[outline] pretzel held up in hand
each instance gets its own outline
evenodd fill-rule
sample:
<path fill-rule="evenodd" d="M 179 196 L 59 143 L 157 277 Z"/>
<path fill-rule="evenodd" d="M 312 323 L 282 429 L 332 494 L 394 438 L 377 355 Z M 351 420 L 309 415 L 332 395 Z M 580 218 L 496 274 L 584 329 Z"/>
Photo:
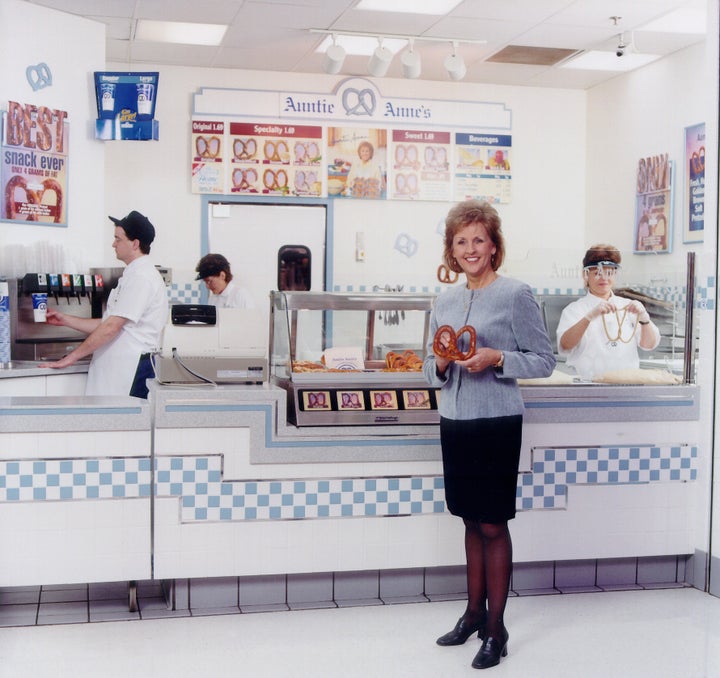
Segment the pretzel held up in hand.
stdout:
<path fill-rule="evenodd" d="M 443 325 L 438 328 L 435 334 L 433 341 L 433 350 L 436 356 L 448 360 L 467 360 L 475 354 L 476 346 L 476 331 L 472 326 L 466 325 L 461 328 L 456 332 L 450 325 Z M 469 347 L 467 351 L 463 353 L 458 346 L 459 339 L 463 334 L 467 334 L 469 341 Z"/>

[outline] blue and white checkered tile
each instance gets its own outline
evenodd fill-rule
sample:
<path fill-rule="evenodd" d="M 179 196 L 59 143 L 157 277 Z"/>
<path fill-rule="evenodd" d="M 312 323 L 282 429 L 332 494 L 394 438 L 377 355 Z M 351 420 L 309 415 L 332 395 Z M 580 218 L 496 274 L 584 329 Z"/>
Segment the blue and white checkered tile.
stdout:
<path fill-rule="evenodd" d="M 202 289 L 198 283 L 188 283 L 182 284 L 172 283 L 168 289 L 168 299 L 170 304 L 189 304 L 200 302 Z"/>
<path fill-rule="evenodd" d="M 99 499 L 149 497 L 151 485 L 151 466 L 149 457 L 135 458 L 80 459 L 70 460 L 28 460 L 0 462 L 0 502 Z"/>
<path fill-rule="evenodd" d="M 157 458 L 157 496 L 181 496 L 181 514 L 183 522 L 210 520 L 214 521 L 296 519 L 339 517 L 358 517 L 440 513 L 445 512 L 443 478 L 429 477 L 331 479 L 247 481 L 221 481 L 222 456 Z"/>
<path fill-rule="evenodd" d="M 517 493 L 517 509 L 522 510 L 549 509 L 566 509 L 567 487 L 574 484 L 595 485 L 645 483 L 676 481 L 686 482 L 697 480 L 697 460 L 698 450 L 696 446 L 635 446 L 631 447 L 535 449 L 532 453 L 532 471 L 520 474 Z"/>
<path fill-rule="evenodd" d="M 177 497 L 180 503 L 182 522 L 215 521 L 274 520 L 438 514 L 446 512 L 443 478 L 434 476 L 291 480 L 223 481 L 222 454 L 214 455 L 162 457 L 156 459 L 156 497 Z M 515 506 L 519 510 L 566 509 L 567 487 L 574 484 L 605 485 L 662 482 L 696 481 L 698 448 L 694 446 L 648 446 L 626 447 L 533 449 L 531 471 L 519 473 Z M 146 457 L 96 459 L 0 461 L 0 502 L 135 498 L 150 496 L 150 459 Z"/>

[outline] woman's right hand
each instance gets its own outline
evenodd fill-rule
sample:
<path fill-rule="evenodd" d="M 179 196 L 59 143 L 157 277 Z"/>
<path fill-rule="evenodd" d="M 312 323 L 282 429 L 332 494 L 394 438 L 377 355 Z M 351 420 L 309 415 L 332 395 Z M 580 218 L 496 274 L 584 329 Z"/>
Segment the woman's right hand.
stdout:
<path fill-rule="evenodd" d="M 585 318 L 590 322 L 596 318 L 600 317 L 602 315 L 616 311 L 616 306 L 611 302 L 606 301 L 602 301 L 598 304 L 585 315 Z"/>

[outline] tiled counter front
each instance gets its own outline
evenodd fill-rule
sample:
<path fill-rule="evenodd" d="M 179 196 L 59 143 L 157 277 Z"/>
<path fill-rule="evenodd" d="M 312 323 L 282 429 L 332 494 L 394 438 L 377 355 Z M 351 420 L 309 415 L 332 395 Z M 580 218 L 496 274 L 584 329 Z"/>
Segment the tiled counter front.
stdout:
<path fill-rule="evenodd" d="M 462 524 L 445 510 L 437 426 L 394 427 L 296 428 L 285 424 L 285 392 L 270 385 L 189 390 L 164 387 L 154 390 L 156 486 L 154 548 L 155 578 L 175 578 L 395 569 L 455 565 L 464 563 Z M 513 523 L 516 562 L 528 562 L 693 554 L 702 530 L 696 519 L 699 479 L 704 473 L 698 446 L 697 391 L 693 386 L 669 391 L 664 389 L 618 390 L 575 392 L 524 390 L 528 407 L 517 494 L 518 519 Z"/>
<path fill-rule="evenodd" d="M 3 539 L 0 554 L 0 586 L 14 586 L 142 579 L 151 578 L 151 436 L 150 411 L 146 402 L 134 398 L 32 397 L 2 398 L 0 402 L 0 533 Z"/>

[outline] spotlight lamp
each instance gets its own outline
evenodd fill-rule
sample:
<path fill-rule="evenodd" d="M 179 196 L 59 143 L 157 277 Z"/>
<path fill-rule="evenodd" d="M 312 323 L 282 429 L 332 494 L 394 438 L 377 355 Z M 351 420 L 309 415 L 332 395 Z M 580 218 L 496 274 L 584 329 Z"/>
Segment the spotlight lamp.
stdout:
<path fill-rule="evenodd" d="M 323 63 L 323 68 L 326 73 L 331 74 L 338 74 L 342 68 L 346 54 L 345 49 L 340 45 L 336 44 L 336 38 L 334 34 L 332 37 L 332 44 L 327 48 Z"/>
<path fill-rule="evenodd" d="M 465 77 L 467 69 L 462 56 L 458 52 L 458 41 L 452 41 L 452 53 L 444 60 L 444 66 L 448 74 L 451 79 L 457 81 L 461 80 Z"/>
<path fill-rule="evenodd" d="M 403 76 L 410 79 L 414 79 L 419 77 L 421 73 L 421 62 L 420 55 L 414 51 L 414 40 L 410 39 L 408 42 L 408 49 L 402 53 L 400 59 L 402 67 Z"/>
<path fill-rule="evenodd" d="M 382 44 L 382 38 L 378 38 L 378 46 L 374 51 L 368 63 L 368 70 L 369 74 L 375 77 L 384 77 L 386 74 L 393 57 L 393 53 Z"/>

